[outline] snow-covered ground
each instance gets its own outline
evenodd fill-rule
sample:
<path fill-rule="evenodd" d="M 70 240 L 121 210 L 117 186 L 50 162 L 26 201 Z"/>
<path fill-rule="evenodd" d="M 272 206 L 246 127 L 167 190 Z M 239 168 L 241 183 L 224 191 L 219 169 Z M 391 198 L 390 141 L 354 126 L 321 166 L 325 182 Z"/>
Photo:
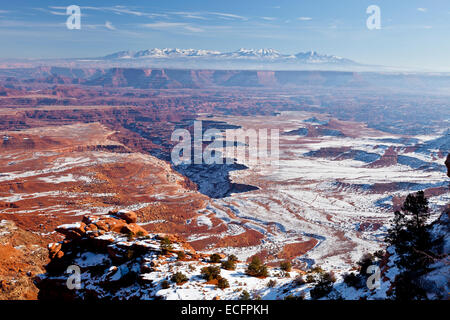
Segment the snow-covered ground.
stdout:
<path fill-rule="evenodd" d="M 430 154 L 416 153 L 398 141 L 401 137 L 389 134 L 381 135 L 368 130 L 366 137 L 363 131 L 360 137 L 307 137 L 288 135 L 280 135 L 280 157 L 278 166 L 272 166 L 265 163 L 249 164 L 246 158 L 238 158 L 238 163 L 245 163 L 250 169 L 229 172 L 233 182 L 257 186 L 260 190 L 233 194 L 224 198 L 213 200 L 207 211 L 227 223 L 242 220 L 252 222 L 245 225 L 266 235 L 263 243 L 254 248 L 226 248 L 225 252 L 240 253 L 240 257 L 247 258 L 259 250 L 265 249 L 274 253 L 291 240 L 299 237 L 316 239 L 320 242 L 311 250 L 301 257 L 302 261 L 312 261 L 326 268 L 346 270 L 351 267 L 351 263 L 358 260 L 365 252 L 373 252 L 383 247 L 383 238 L 390 220 L 393 216 L 393 197 L 403 197 L 412 192 L 429 188 L 448 186 L 443 159 Z M 341 148 L 346 147 L 382 157 L 386 150 L 391 146 L 399 147 L 399 154 L 414 158 L 434 166 L 435 170 L 413 168 L 409 163 L 373 167 L 368 162 L 352 159 L 340 159 L 310 156 L 311 152 L 326 148 Z M 448 193 L 430 197 L 430 204 L 435 214 L 432 219 L 436 218 L 443 206 L 448 203 L 449 197 Z M 236 119 L 231 117 L 224 120 L 232 124 L 241 125 L 245 128 L 261 128 L 261 119 Z M 420 144 L 424 144 L 439 138 L 439 136 L 416 136 L 409 140 Z M 290 126 L 283 117 L 284 131 L 295 130 L 301 123 L 302 119 L 292 119 Z M 263 124 L 270 129 L 280 126 L 275 117 L 273 122 L 267 121 Z M 276 224 L 279 230 L 269 231 L 268 225 Z M 361 230 L 360 225 L 369 226 Z M 391 185 L 383 190 L 383 185 Z M 236 152 L 236 157 L 242 153 Z"/>

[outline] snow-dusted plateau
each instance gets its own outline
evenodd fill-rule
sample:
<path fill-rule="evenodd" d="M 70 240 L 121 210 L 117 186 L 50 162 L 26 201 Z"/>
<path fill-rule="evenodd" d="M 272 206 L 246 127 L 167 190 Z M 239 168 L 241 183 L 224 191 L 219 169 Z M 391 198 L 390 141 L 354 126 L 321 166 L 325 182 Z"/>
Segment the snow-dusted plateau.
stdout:
<path fill-rule="evenodd" d="M 2 295 L 8 298 L 31 298 L 46 297 L 54 290 L 71 298 L 140 299 L 236 299 L 248 296 L 266 299 L 317 298 L 310 290 L 330 271 L 335 279 L 333 290 L 321 297 L 327 299 L 389 298 L 398 270 L 396 249 L 384 242 L 395 212 L 400 209 L 408 194 L 423 190 L 429 202 L 430 222 L 436 236 L 448 237 L 449 180 L 444 162 L 450 151 L 450 109 L 446 92 L 449 77 L 439 74 L 394 74 L 318 71 L 243 71 L 97 67 L 75 68 L 41 66 L 26 69 L 14 68 L 0 70 L 0 256 L 9 257 L 0 262 Z M 268 130 L 278 132 L 276 161 L 249 162 L 246 155 L 247 142 L 222 150 L 234 163 L 178 165 L 172 162 L 171 152 L 176 143 L 170 138 L 177 128 L 193 133 L 195 121 L 202 121 L 204 130 L 217 129 L 223 142 L 234 132 Z M 361 257 L 374 252 L 382 273 L 381 288 L 377 291 L 351 286 L 344 279 L 347 273 L 356 270 Z M 431 286 L 429 298 L 440 298 L 449 278 L 446 263 L 449 246 L 443 245 L 426 282 Z M 126 60 L 217 55 L 223 58 L 224 53 L 154 49 L 135 53 L 128 52 L 105 58 Z M 234 59 L 236 55 L 270 59 L 340 59 L 311 53 L 289 57 L 276 52 L 239 50 L 228 55 Z M 67 276 L 63 272 L 70 264 L 81 267 L 84 291 L 64 291 Z M 267 266 L 268 275 L 250 275 L 247 268 L 256 256 Z M 220 277 L 208 278 L 202 268 L 219 267 Z M 236 268 L 221 267 L 231 256 Z M 288 271 L 279 264 L 287 262 L 293 265 Z M 166 236 L 171 239 L 170 248 L 164 248 Z M 220 255 L 219 261 L 210 261 L 213 253 Z M 48 246 L 50 253 L 49 259 L 41 251 Z M 409 89 L 404 80 L 413 83 L 415 90 Z"/>

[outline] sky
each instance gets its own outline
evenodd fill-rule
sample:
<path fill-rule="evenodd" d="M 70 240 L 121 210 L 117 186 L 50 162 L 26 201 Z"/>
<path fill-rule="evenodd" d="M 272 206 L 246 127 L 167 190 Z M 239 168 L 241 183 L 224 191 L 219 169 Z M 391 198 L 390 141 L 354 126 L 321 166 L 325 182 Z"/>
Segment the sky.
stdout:
<path fill-rule="evenodd" d="M 21 0 L 8 1 L 0 0 L 0 58 L 73 58 L 96 57 L 124 50 L 140 50 L 152 48 L 189 48 L 215 50 L 225 52 L 234 51 L 240 48 L 271 48 L 289 54 L 312 50 L 325 54 L 337 55 L 366 64 L 405 67 L 423 70 L 450 71 L 450 0 L 279 0 L 163 0 L 122 1 L 50 0 L 29 1 Z M 66 26 L 66 7 L 77 4 L 81 9 L 81 30 L 69 30 Z M 366 11 L 370 5 L 378 5 L 381 15 L 381 28 L 373 30 L 367 28 L 366 22 L 370 15 Z"/>

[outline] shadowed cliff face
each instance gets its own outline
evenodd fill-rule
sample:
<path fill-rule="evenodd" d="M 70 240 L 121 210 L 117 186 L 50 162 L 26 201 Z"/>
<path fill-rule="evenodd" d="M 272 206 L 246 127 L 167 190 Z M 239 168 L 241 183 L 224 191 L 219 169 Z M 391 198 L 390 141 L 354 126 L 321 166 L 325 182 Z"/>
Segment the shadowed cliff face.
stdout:
<path fill-rule="evenodd" d="M 447 174 L 450 178 L 450 154 L 448 154 L 445 164 L 447 167 Z"/>

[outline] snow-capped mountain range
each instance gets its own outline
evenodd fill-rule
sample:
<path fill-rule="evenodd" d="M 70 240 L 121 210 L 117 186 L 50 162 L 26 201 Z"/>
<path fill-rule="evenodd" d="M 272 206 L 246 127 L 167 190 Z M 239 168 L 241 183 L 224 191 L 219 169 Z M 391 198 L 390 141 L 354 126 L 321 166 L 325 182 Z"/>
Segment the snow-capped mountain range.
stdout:
<path fill-rule="evenodd" d="M 350 65 L 357 65 L 357 63 L 349 59 L 344 58 L 332 55 L 321 54 L 314 51 L 301 52 L 297 54 L 284 54 L 274 49 L 248 49 L 242 48 L 236 51 L 230 52 L 222 52 L 210 50 L 166 48 L 162 49 L 156 48 L 138 51 L 120 51 L 100 58 L 103 60 L 120 60 L 155 59 L 189 60 L 193 59 L 206 61 L 210 60 L 245 61 L 281 63 L 312 64 Z"/>

